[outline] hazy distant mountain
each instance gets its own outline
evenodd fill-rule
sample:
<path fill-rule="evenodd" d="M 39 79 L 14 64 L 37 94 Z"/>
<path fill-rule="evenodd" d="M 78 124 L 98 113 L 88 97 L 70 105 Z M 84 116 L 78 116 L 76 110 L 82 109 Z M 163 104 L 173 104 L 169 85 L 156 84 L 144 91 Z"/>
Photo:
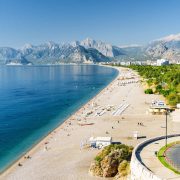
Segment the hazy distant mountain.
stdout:
<path fill-rule="evenodd" d="M 6 60 L 5 64 L 8 65 L 32 65 L 32 63 L 23 57 L 22 57 L 18 59 L 12 59 Z"/>
<path fill-rule="evenodd" d="M 97 50 L 93 48 L 86 48 L 78 44 L 73 43 L 60 45 L 53 42 L 49 42 L 36 46 L 30 44 L 26 44 L 25 46 L 18 50 L 11 48 L 3 48 L 5 47 L 0 48 L 0 63 L 3 64 L 30 64 L 28 63 L 37 64 L 49 64 L 70 63 L 88 63 L 105 62 L 109 61 L 109 58 L 105 56 L 100 52 Z"/>
<path fill-rule="evenodd" d="M 26 48 L 26 47 L 22 49 L 23 56 L 27 59 L 35 64 L 44 64 L 50 63 L 48 64 L 68 63 L 89 63 L 103 61 L 108 61 L 108 58 L 95 49 L 87 49 L 82 46 L 75 44 L 77 45 L 68 44 L 60 45 L 53 42 L 49 42 L 38 46 L 31 46 Z"/>
<path fill-rule="evenodd" d="M 81 45 L 85 47 L 86 48 L 93 48 L 97 50 L 103 54 L 104 55 L 108 57 L 114 57 L 122 55 L 124 55 L 123 50 L 120 48 L 116 46 L 114 46 L 110 44 L 105 43 L 100 41 L 96 41 L 90 38 L 88 38 L 84 40 L 79 43 Z"/>
<path fill-rule="evenodd" d="M 135 45 L 131 45 L 129 46 L 123 46 L 119 47 L 123 50 L 123 54 L 127 55 L 128 56 L 136 56 L 143 53 L 144 51 L 144 47 L 143 46 Z"/>
<path fill-rule="evenodd" d="M 18 51 L 12 48 L 7 47 L 3 47 L 1 48 L 0 49 L 0 62 L 1 64 L 5 64 L 7 60 L 13 59 L 17 59 L 16 58 L 18 59 L 21 58 L 21 53 Z"/>
<path fill-rule="evenodd" d="M 149 43 L 146 48 L 145 53 L 146 53 L 150 56 L 154 58 L 166 58 L 172 61 L 179 60 L 180 60 L 180 34 L 175 34 L 177 35 L 173 35 L 167 36 L 163 38 L 155 40 Z"/>
<path fill-rule="evenodd" d="M 112 61 L 124 61 L 128 60 L 128 61 L 153 59 L 162 58 L 167 58 L 171 60 L 180 60 L 180 34 L 176 35 L 171 35 L 151 42 L 145 46 L 129 45 L 131 46 L 119 46 L 121 47 L 111 45 L 100 41 L 96 41 L 92 39 L 88 38 L 80 42 L 78 41 L 73 42 L 65 44 L 58 44 L 51 41 L 40 45 L 35 46 L 30 44 L 26 44 L 20 49 L 15 49 L 7 47 L 0 47 L 0 64 L 13 64 L 11 65 L 20 64 L 49 64 L 72 63 L 92 63 Z"/>

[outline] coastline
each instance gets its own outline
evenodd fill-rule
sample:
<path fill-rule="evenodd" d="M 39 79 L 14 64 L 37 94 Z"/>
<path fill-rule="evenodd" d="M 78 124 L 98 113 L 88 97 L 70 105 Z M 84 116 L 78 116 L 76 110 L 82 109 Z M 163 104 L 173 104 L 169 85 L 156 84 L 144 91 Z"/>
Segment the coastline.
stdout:
<path fill-rule="evenodd" d="M 91 98 L 76 111 L 73 113 L 67 118 L 59 125 L 54 129 L 50 131 L 47 135 L 43 137 L 28 150 L 24 153 L 15 161 L 6 168 L 0 173 L 0 179 L 11 171 L 16 167 L 17 167 L 19 163 L 22 163 L 26 161 L 27 159 L 23 158 L 26 156 L 32 156 L 32 154 L 36 152 L 40 147 L 44 146 L 45 142 L 48 141 L 49 137 L 55 132 L 63 128 L 69 120 L 71 120 L 72 117 L 79 113 L 79 111 L 81 111 L 96 98 L 102 94 L 105 90 L 107 88 L 115 81 L 116 81 L 120 73 L 120 70 L 116 67 L 101 65 L 97 65 L 99 66 L 103 66 L 109 68 L 113 68 L 117 70 L 118 71 L 116 76 L 104 87 L 94 96 Z"/>
<path fill-rule="evenodd" d="M 49 180 L 54 179 L 71 180 L 88 179 L 86 180 L 103 179 L 98 177 L 93 177 L 87 173 L 93 159 L 99 151 L 98 149 L 85 148 L 81 148 L 81 142 L 88 139 L 91 136 L 97 137 L 98 136 L 111 136 L 114 141 L 118 141 L 125 144 L 135 146 L 146 139 L 164 134 L 164 129 L 162 128 L 165 124 L 164 117 L 163 115 L 156 115 L 146 114 L 152 99 L 163 98 L 158 95 L 145 95 L 140 81 L 136 82 L 130 82 L 134 80 L 128 78 L 124 80 L 122 76 L 128 76 L 128 74 L 133 74 L 134 78 L 139 80 L 137 73 L 127 68 L 114 67 L 121 71 L 113 81 L 71 116 L 63 123 L 26 154 L 32 157 L 32 159 L 26 159 L 22 158 L 3 173 L 0 177 L 0 179 L 7 180 L 21 179 L 32 180 L 38 179 L 42 180 L 46 179 Z M 122 114 L 116 116 L 112 115 L 115 109 L 117 111 L 121 103 L 127 103 L 129 104 L 128 108 L 124 110 Z M 110 111 L 106 110 L 106 113 L 101 116 L 96 116 L 96 111 L 106 109 L 110 106 L 114 106 Z M 141 136 L 146 138 L 133 139 L 133 131 L 138 131 L 140 136 Z M 172 122 L 168 121 L 169 132 L 175 133 Z M 82 126 L 79 124 L 86 124 L 88 123 L 93 125 L 88 125 Z M 87 114 L 92 110 L 92 114 L 87 117 Z M 141 126 L 137 125 L 140 122 L 144 124 Z M 18 162 L 22 163 L 21 167 L 18 166 Z M 97 104 L 97 107 L 92 106 L 92 104 Z M 128 82 L 125 84 L 121 83 L 124 81 Z"/>

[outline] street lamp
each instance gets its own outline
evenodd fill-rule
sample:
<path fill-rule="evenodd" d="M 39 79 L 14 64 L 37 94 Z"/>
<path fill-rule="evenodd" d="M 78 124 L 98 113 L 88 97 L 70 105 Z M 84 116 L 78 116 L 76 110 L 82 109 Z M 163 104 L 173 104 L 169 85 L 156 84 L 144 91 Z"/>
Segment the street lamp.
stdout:
<path fill-rule="evenodd" d="M 170 109 L 166 108 L 165 111 L 166 109 L 165 113 L 166 117 L 166 128 L 165 141 L 165 145 L 167 148 L 167 116 L 169 111 L 168 110 Z"/>

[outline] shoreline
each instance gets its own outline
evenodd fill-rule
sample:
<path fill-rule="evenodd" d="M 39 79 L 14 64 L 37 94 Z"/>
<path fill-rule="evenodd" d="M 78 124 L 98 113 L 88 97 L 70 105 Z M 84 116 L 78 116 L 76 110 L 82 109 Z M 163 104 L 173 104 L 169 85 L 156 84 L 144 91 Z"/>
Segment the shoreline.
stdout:
<path fill-rule="evenodd" d="M 79 107 L 75 112 L 70 115 L 60 124 L 54 129 L 52 130 L 46 135 L 40 139 L 40 140 L 27 150 L 27 152 L 23 153 L 18 159 L 13 162 L 6 168 L 0 173 L 0 180 L 1 178 L 1 177 L 7 174 L 12 170 L 17 167 L 19 163 L 24 163 L 27 159 L 23 158 L 26 156 L 30 156 L 36 152 L 41 146 L 45 146 L 44 145 L 50 136 L 57 131 L 63 128 L 63 126 L 65 126 L 68 121 L 71 121 L 73 116 L 75 116 L 95 99 L 99 96 L 110 86 L 117 80 L 120 74 L 120 69 L 116 67 L 103 65 L 97 65 L 100 66 L 104 66 L 104 67 L 116 69 L 118 71 L 116 76 L 104 87 L 94 96 L 91 98 L 86 102 Z"/>
<path fill-rule="evenodd" d="M 92 180 L 99 180 L 103 178 L 91 176 L 88 172 L 91 163 L 100 150 L 80 145 L 85 142 L 85 146 L 90 137 L 99 137 L 111 136 L 113 141 L 132 146 L 135 146 L 146 139 L 164 134 L 165 117 L 162 115 L 157 115 L 147 114 L 147 111 L 153 99 L 161 99 L 161 95 L 150 95 L 144 94 L 143 88 L 138 74 L 134 71 L 130 69 L 122 67 L 113 67 L 122 72 L 96 95 L 52 132 L 30 151 L 26 155 L 32 156 L 32 159 L 24 159 L 23 157 L 15 164 L 4 172 L 0 177 L 3 180 L 12 180 L 16 179 L 21 180 L 45 180 L 57 179 L 68 180 L 77 180 L 81 179 Z M 175 124 L 171 121 L 168 121 L 168 133 L 175 133 L 179 130 Z M 134 132 L 138 132 L 139 138 L 138 139 L 134 138 Z M 119 109 L 123 105 L 128 105 L 127 109 Z M 23 164 L 21 167 L 17 166 L 19 161 Z M 138 125 L 140 121 L 142 125 Z"/>

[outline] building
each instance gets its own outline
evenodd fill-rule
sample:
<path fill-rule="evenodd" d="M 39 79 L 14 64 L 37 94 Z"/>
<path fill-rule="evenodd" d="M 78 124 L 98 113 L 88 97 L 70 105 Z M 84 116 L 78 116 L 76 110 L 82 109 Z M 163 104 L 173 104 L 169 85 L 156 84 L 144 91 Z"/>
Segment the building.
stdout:
<path fill-rule="evenodd" d="M 167 109 L 168 109 L 168 105 L 167 107 L 164 101 L 156 100 L 155 101 L 153 100 L 150 107 L 149 108 L 149 112 L 153 114 L 165 114 Z"/>
<path fill-rule="evenodd" d="M 112 137 L 99 137 L 93 138 L 95 137 L 90 137 L 89 141 L 92 148 L 93 147 L 98 148 L 102 148 L 111 144 L 112 142 Z"/>
<path fill-rule="evenodd" d="M 151 106 L 158 106 L 159 107 L 166 106 L 165 102 L 160 100 L 153 100 L 151 104 Z"/>
<path fill-rule="evenodd" d="M 156 63 L 157 66 L 168 65 L 169 65 L 169 60 L 163 59 L 158 59 Z"/>

